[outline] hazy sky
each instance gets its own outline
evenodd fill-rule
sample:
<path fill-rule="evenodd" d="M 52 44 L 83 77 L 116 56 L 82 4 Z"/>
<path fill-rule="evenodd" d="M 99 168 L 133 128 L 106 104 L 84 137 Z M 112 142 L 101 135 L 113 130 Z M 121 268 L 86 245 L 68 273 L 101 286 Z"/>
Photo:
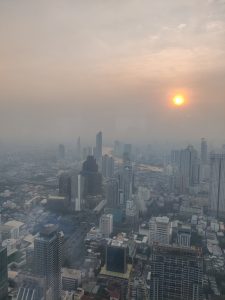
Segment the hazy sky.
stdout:
<path fill-rule="evenodd" d="M 0 139 L 59 141 L 74 139 L 79 135 L 89 138 L 100 128 L 109 139 L 139 140 L 149 142 L 152 138 L 167 139 L 195 139 L 204 136 L 210 139 L 225 139 L 225 0 L 81 0 L 0 0 Z M 185 93 L 189 103 L 183 108 L 176 109 L 170 105 L 170 98 L 176 91 Z"/>

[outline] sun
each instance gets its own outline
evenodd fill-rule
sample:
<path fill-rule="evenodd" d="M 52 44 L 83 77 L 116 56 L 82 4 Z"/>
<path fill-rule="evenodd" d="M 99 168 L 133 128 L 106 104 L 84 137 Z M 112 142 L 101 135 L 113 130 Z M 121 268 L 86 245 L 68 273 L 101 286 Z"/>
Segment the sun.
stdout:
<path fill-rule="evenodd" d="M 176 106 L 181 106 L 185 104 L 185 100 L 184 96 L 179 94 L 180 95 L 175 95 L 173 98 L 173 104 Z"/>

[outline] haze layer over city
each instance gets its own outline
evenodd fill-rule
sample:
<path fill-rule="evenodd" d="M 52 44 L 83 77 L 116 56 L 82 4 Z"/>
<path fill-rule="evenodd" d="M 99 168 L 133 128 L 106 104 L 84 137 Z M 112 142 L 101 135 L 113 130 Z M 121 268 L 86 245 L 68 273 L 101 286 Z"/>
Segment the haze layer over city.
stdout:
<path fill-rule="evenodd" d="M 20 0 L 0 0 L 0 300 L 225 300 L 225 8 L 225 0 L 113 0 Z"/>

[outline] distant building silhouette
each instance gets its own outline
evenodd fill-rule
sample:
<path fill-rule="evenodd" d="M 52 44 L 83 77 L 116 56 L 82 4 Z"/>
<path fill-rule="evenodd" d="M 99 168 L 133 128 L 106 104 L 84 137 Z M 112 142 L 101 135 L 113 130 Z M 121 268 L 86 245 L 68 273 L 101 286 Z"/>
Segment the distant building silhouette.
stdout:
<path fill-rule="evenodd" d="M 102 190 L 102 177 L 100 173 L 98 171 L 98 166 L 95 158 L 93 157 L 95 156 L 88 156 L 86 160 L 87 161 L 84 161 L 82 169 L 81 174 L 84 179 L 84 197 L 88 195 L 93 196 L 95 196 L 101 194 Z"/>
<path fill-rule="evenodd" d="M 111 157 L 106 154 L 102 158 L 102 174 L 104 178 L 112 178 L 114 175 L 114 161 L 113 157 Z"/>
<path fill-rule="evenodd" d="M 65 157 L 65 146 L 62 144 L 60 144 L 58 148 L 58 153 L 59 159 L 64 159 Z"/>
<path fill-rule="evenodd" d="M 210 207 L 213 215 L 217 217 L 225 215 L 225 154 L 214 154 L 212 153 L 210 157 L 210 184 L 209 197 Z"/>
<path fill-rule="evenodd" d="M 102 133 L 101 131 L 97 133 L 96 138 L 95 156 L 96 160 L 99 161 L 101 160 L 102 156 Z"/>
<path fill-rule="evenodd" d="M 206 164 L 208 161 L 208 153 L 207 146 L 207 142 L 203 137 L 201 140 L 201 162 L 202 164 Z"/>

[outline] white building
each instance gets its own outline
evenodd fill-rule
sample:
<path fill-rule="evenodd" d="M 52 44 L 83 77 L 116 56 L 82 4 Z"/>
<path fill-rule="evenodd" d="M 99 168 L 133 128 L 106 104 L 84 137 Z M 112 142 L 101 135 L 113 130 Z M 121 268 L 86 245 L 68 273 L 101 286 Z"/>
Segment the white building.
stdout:
<path fill-rule="evenodd" d="M 100 219 L 99 226 L 100 232 L 100 234 L 101 232 L 104 237 L 109 237 L 110 235 L 113 231 L 113 215 L 111 214 L 103 214 Z"/>
<path fill-rule="evenodd" d="M 164 216 L 165 217 L 152 217 L 149 222 L 149 244 L 151 245 L 155 242 L 156 242 L 160 244 L 168 245 L 170 242 L 171 228 L 171 224 L 168 217 Z"/>

